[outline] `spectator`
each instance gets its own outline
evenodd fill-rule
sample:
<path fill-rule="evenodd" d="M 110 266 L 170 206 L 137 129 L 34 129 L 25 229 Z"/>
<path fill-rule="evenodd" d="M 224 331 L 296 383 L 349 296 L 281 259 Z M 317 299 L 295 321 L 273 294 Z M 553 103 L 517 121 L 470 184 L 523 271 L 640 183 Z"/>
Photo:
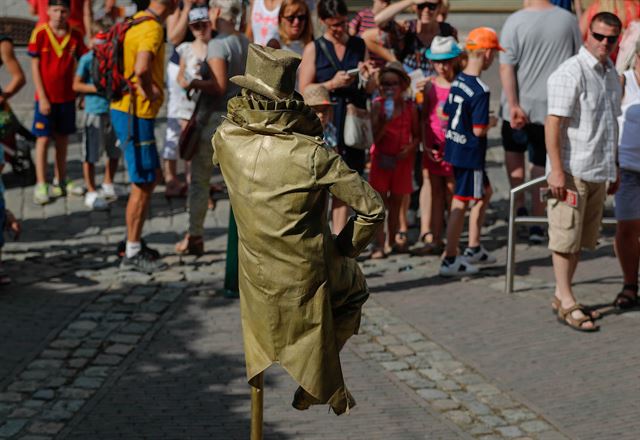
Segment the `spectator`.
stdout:
<path fill-rule="evenodd" d="M 621 21 L 613 14 L 606 12 L 594 15 L 587 40 L 577 55 L 562 63 L 548 79 L 548 116 L 546 120 L 546 143 L 549 160 L 549 173 L 547 179 L 552 197 L 548 202 L 547 209 L 549 221 L 549 248 L 552 252 L 552 259 L 556 283 L 554 305 L 562 322 L 579 331 L 596 331 L 599 327 L 592 321 L 595 317 L 577 303 L 571 286 L 581 248 L 595 249 L 607 190 L 606 181 L 610 182 L 608 193 L 615 192 L 618 181 L 616 150 L 618 135 L 616 118 L 620 113 L 621 86 L 613 65 L 609 57 L 616 47 L 622 27 Z"/>
<path fill-rule="evenodd" d="M 620 172 L 620 186 L 615 195 L 615 213 L 617 221 L 615 244 L 616 253 L 623 273 L 624 280 L 622 289 L 613 302 L 614 307 L 621 309 L 628 309 L 638 305 L 638 267 L 640 259 L 640 204 L 637 200 L 640 194 L 640 87 L 638 79 L 640 75 L 640 59 L 637 55 L 640 51 L 640 39 L 636 39 L 635 56 L 634 66 L 622 75 L 623 84 L 622 115 L 619 119 L 620 137 L 618 153 Z"/>
<path fill-rule="evenodd" d="M 339 363 L 339 352 L 347 341 L 358 330 L 362 305 L 368 295 L 365 279 L 355 259 L 384 221 L 384 208 L 379 195 L 354 171 L 349 169 L 337 154 L 326 149 L 316 138 L 323 133 L 318 119 L 294 90 L 299 57 L 289 52 L 251 44 L 245 74 L 230 79 L 243 88 L 240 95 L 229 102 L 230 113 L 213 138 L 215 156 L 228 188 L 240 239 L 239 254 L 241 303 L 249 380 L 276 361 L 301 385 L 294 394 L 293 407 L 299 410 L 309 409 L 310 405 L 327 402 L 338 415 L 355 405 L 345 386 Z M 355 214 L 337 238 L 333 238 L 325 216 L 329 191 L 354 207 Z"/>
<path fill-rule="evenodd" d="M 333 124 L 333 107 L 336 104 L 331 102 L 329 91 L 321 85 L 317 84 L 311 84 L 306 88 L 303 96 L 305 104 L 312 108 L 318 117 L 323 127 L 323 137 L 325 146 L 333 150 L 337 144 L 337 136 L 335 127 Z"/>
<path fill-rule="evenodd" d="M 412 252 L 418 255 L 424 255 L 428 254 L 441 255 L 444 250 L 443 236 L 444 220 L 445 211 L 450 207 L 455 186 L 452 165 L 443 160 L 446 133 L 448 118 L 444 113 L 444 108 L 453 81 L 461 69 L 460 60 L 461 50 L 453 37 L 446 37 L 436 36 L 426 54 L 431 61 L 437 74 L 426 91 L 424 108 L 425 120 L 424 127 L 423 180 L 430 184 L 423 184 L 420 191 L 420 204 L 421 216 L 420 239 L 418 245 Z"/>
<path fill-rule="evenodd" d="M 408 22 L 401 51 L 397 56 L 398 60 L 402 62 L 408 72 L 418 69 L 422 70 L 425 77 L 435 76 L 435 72 L 426 56 L 426 52 L 435 36 L 452 36 L 457 39 L 457 32 L 455 28 L 446 22 L 438 22 L 437 18 L 442 6 L 442 0 L 402 0 L 389 6 L 375 16 L 375 21 L 378 26 L 382 27 L 400 13 L 410 6 L 414 6 L 418 18 Z M 420 83 L 420 89 L 427 82 Z"/>
<path fill-rule="evenodd" d="M 420 129 L 417 108 L 412 100 L 405 100 L 404 95 L 410 84 L 410 79 L 399 62 L 393 62 L 381 69 L 379 77 L 379 96 L 373 101 L 371 118 L 373 123 L 374 144 L 371 148 L 371 167 L 369 177 L 370 184 L 382 197 L 388 210 L 387 221 L 387 239 L 385 243 L 384 227 L 378 230 L 376 247 L 370 258 L 377 259 L 384 258 L 389 250 L 406 251 L 407 240 L 406 231 L 399 228 L 403 196 L 411 194 L 413 190 L 412 174 L 416 149 L 420 141 Z"/>
<path fill-rule="evenodd" d="M 544 175 L 546 156 L 544 133 L 544 122 L 547 113 L 546 82 L 549 76 L 563 61 L 576 54 L 582 44 L 578 23 L 573 15 L 552 5 L 548 0 L 530 0 L 527 7 L 516 12 L 508 17 L 502 30 L 500 45 L 506 49 L 500 55 L 500 75 L 502 83 L 503 93 L 501 101 L 502 135 L 505 152 L 505 164 L 511 187 L 521 186 L 525 179 L 525 151 L 528 151 L 531 179 Z M 531 191 L 533 214 L 537 216 L 544 216 L 544 206 L 539 197 L 539 188 L 537 187 Z M 544 240 L 544 230 L 539 226 L 532 226 L 529 230 L 529 241 L 538 244 Z M 524 192 L 516 199 L 518 215 L 529 215 L 524 205 Z"/>
<path fill-rule="evenodd" d="M 87 37 L 91 38 L 90 31 L 91 27 L 91 23 L 93 19 L 92 14 L 91 0 L 70 0 L 69 2 L 68 24 L 80 32 L 83 37 L 88 33 Z M 48 9 L 51 3 L 49 0 L 27 0 L 30 5 L 32 14 L 38 16 L 38 20 L 37 25 L 45 24 L 49 22 Z"/>
<path fill-rule="evenodd" d="M 247 17 L 246 30 L 246 34 L 250 41 L 263 46 L 267 44 L 272 39 L 278 37 L 278 18 L 282 0 L 250 0 L 250 11 Z"/>
<path fill-rule="evenodd" d="M 313 40 L 313 27 L 311 19 L 311 14 L 307 3 L 303 0 L 284 0 L 280 8 L 278 19 L 279 26 L 278 35 L 268 42 L 267 46 L 279 49 L 283 49 L 292 51 L 301 56 L 305 46 Z"/>
<path fill-rule="evenodd" d="M 580 17 L 580 28 L 585 41 L 588 37 L 589 26 L 592 21 L 594 16 L 600 12 L 609 12 L 615 15 L 621 20 L 623 32 L 633 20 L 640 18 L 640 2 L 637 0 L 594 0 L 586 10 Z M 616 54 L 615 51 L 611 53 Z"/>
<path fill-rule="evenodd" d="M 15 55 L 12 41 L 7 35 L 0 35 L 0 67 L 5 66 L 11 78 L 10 81 L 4 88 L 0 87 L 0 112 L 10 112 L 8 100 L 13 96 L 25 85 L 25 75 Z M 4 231 L 8 230 L 14 234 L 16 240 L 20 232 L 20 225 L 13 214 L 5 208 L 4 190 L 5 190 L 1 174 L 5 165 L 3 143 L 5 139 L 0 142 L 0 286 L 9 284 L 11 279 L 2 268 L 1 261 L 1 249 L 4 243 Z"/>
<path fill-rule="evenodd" d="M 87 190 L 84 201 L 85 205 L 89 208 L 97 210 L 103 210 L 108 208 L 107 200 L 113 200 L 117 198 L 113 181 L 117 170 L 120 151 L 116 145 L 116 140 L 109 114 L 109 101 L 96 94 L 96 89 L 91 78 L 91 67 L 93 60 L 93 51 L 89 51 L 81 57 L 74 77 L 73 88 L 75 92 L 85 94 L 84 101 L 84 146 L 83 175 Z M 106 150 L 108 161 L 105 171 L 102 186 L 102 191 L 98 193 L 95 183 L 95 165 Z M 92 23 L 93 44 L 104 43 L 106 36 L 103 32 L 107 29 L 100 21 Z"/>
<path fill-rule="evenodd" d="M 349 35 L 362 37 L 362 35 L 367 29 L 377 28 L 374 18 L 376 14 L 377 14 L 390 5 L 390 0 L 373 0 L 371 8 L 362 8 L 349 23 Z"/>
<path fill-rule="evenodd" d="M 203 91 L 201 110 L 196 116 L 200 127 L 198 149 L 191 162 L 191 181 L 188 194 L 189 226 L 186 237 L 175 245 L 177 253 L 201 255 L 204 251 L 203 232 L 209 197 L 210 187 L 209 183 L 213 171 L 211 138 L 227 111 L 227 101 L 239 93 L 239 86 L 229 83 L 228 78 L 244 73 L 249 42 L 246 36 L 236 31 L 235 25 L 240 18 L 242 7 L 240 0 L 210 0 L 211 15 L 214 19 L 218 35 L 208 43 L 207 54 L 207 62 L 213 77 L 209 79 L 194 79 L 187 81 L 182 74 L 178 81 L 188 88 Z"/>
<path fill-rule="evenodd" d="M 177 0 L 152 0 L 147 10 L 136 13 L 133 18 L 148 16 L 153 19 L 144 21 L 129 29 L 125 36 L 123 46 L 123 60 L 124 76 L 131 79 L 135 85 L 134 92 L 111 104 L 111 120 L 122 149 L 132 185 L 126 211 L 127 238 L 124 256 L 120 265 L 121 269 L 151 273 L 162 269 L 166 266 L 150 252 L 142 246 L 141 235 L 151 196 L 159 175 L 160 167 L 154 132 L 155 118 L 163 102 L 164 66 L 164 34 L 163 25 L 169 15 L 173 13 L 177 6 Z M 129 113 L 133 107 L 133 114 Z"/>
<path fill-rule="evenodd" d="M 68 24 L 69 8 L 69 0 L 49 0 L 48 14 L 49 22 L 38 25 L 33 31 L 27 48 L 31 58 L 32 75 L 36 90 L 35 115 L 33 125 L 33 132 L 36 137 L 36 185 L 34 189 L 34 202 L 41 205 L 49 203 L 51 196 L 60 197 L 69 194 L 82 195 L 82 189 L 74 185 L 72 181 L 67 180 L 66 171 L 68 136 L 76 131 L 75 118 L 75 93 L 72 87 L 76 62 L 86 51 L 82 35 Z M 50 191 L 46 181 L 48 143 L 52 136 L 55 144 L 55 177 L 53 186 Z"/>
<path fill-rule="evenodd" d="M 207 7 L 207 0 L 188 0 L 179 2 L 179 6 L 167 19 L 167 39 L 174 47 L 166 68 L 166 83 L 168 95 L 167 110 L 167 126 L 164 145 L 162 153 L 166 197 L 184 197 L 187 191 L 187 184 L 179 180 L 177 175 L 178 143 L 182 130 L 186 124 L 185 119 L 189 119 L 193 103 L 187 98 L 185 90 L 177 83 L 177 78 L 180 67 L 180 54 L 178 49 L 182 43 L 190 43 L 194 41 L 195 37 L 189 25 L 189 14 L 193 8 Z M 183 51 L 186 46 L 182 46 Z"/>
<path fill-rule="evenodd" d="M 349 167 L 361 174 L 364 170 L 365 160 L 365 151 L 345 146 L 343 135 L 347 104 L 351 103 L 360 108 L 365 109 L 368 95 L 367 90 L 371 90 L 375 85 L 370 70 L 370 64 L 366 63 L 368 56 L 364 41 L 358 37 L 350 37 L 347 32 L 347 18 L 348 10 L 344 0 L 321 0 L 318 4 L 318 16 L 327 29 L 323 36 L 305 46 L 299 73 L 299 86 L 303 93 L 308 85 L 314 83 L 322 84 L 331 94 L 332 102 L 336 103 L 333 122 L 338 134 L 338 151 Z M 348 216 L 348 207 L 341 201 L 334 197 L 332 208 L 332 224 L 334 233 L 338 233 L 346 224 Z M 356 80 L 359 75 L 349 75 L 347 71 L 358 67 L 362 76 L 367 83 L 366 87 L 360 87 L 360 82 Z"/>
<path fill-rule="evenodd" d="M 488 264 L 496 261 L 494 256 L 487 252 L 481 244 L 480 237 L 485 213 L 492 193 L 492 189 L 485 170 L 485 158 L 487 146 L 487 133 L 490 127 L 495 125 L 495 118 L 489 117 L 490 88 L 480 80 L 480 74 L 491 66 L 497 50 L 503 50 L 498 41 L 498 37 L 493 29 L 483 27 L 472 30 L 469 34 L 466 44 L 468 55 L 467 67 L 457 77 L 451 85 L 451 90 L 444 108 L 444 113 L 449 116 L 444 159 L 453 165 L 455 180 L 455 188 L 447 228 L 447 243 L 443 260 L 439 272 L 441 276 L 462 276 L 478 273 L 478 268 L 472 264 Z M 474 201 L 469 220 L 469 239 L 468 246 L 462 256 L 458 256 L 458 246 L 464 225 L 465 212 L 470 201 Z"/>

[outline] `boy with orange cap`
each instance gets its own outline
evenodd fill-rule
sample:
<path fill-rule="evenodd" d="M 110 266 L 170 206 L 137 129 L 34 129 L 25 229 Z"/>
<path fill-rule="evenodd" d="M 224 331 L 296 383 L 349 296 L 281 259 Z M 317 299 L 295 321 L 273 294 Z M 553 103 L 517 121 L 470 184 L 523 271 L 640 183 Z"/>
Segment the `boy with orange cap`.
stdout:
<path fill-rule="evenodd" d="M 499 44 L 496 32 L 492 28 L 482 27 L 471 30 L 466 43 L 468 61 L 465 68 L 452 83 L 450 93 L 444 107 L 444 112 L 449 118 L 446 134 L 445 155 L 444 159 L 454 166 L 455 188 L 447 230 L 447 244 L 440 270 L 440 276 L 463 276 L 477 273 L 478 269 L 474 264 L 488 264 L 496 262 L 495 257 L 487 252 L 480 244 L 480 233 L 488 203 L 492 194 L 492 190 L 485 169 L 485 157 L 487 146 L 487 132 L 497 121 L 489 115 L 490 89 L 480 78 L 481 73 L 490 67 L 498 50 L 503 50 Z M 462 255 L 458 255 L 458 244 L 464 225 L 464 217 L 470 201 L 475 202 L 470 212 L 468 246 Z"/>

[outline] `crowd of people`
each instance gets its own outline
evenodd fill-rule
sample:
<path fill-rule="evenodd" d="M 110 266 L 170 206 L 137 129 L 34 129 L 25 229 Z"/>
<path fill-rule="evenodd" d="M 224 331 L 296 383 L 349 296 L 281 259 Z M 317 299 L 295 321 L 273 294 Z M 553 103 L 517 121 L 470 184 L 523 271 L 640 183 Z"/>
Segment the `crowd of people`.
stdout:
<path fill-rule="evenodd" d="M 131 184 L 126 214 L 127 236 L 122 249 L 122 268 L 151 272 L 164 269 L 159 253 L 145 245 L 141 235 L 151 196 L 157 183 L 164 179 L 166 197 L 187 197 L 189 220 L 184 238 L 175 245 L 178 253 L 201 255 L 204 251 L 203 226 L 207 210 L 215 206 L 211 139 L 227 110 L 227 102 L 242 91 L 230 78 L 243 74 L 250 43 L 290 51 L 301 57 L 295 89 L 322 122 L 325 146 L 340 156 L 348 167 L 360 173 L 382 197 L 388 210 L 386 226 L 376 237 L 369 258 L 380 259 L 394 252 L 442 256 L 441 276 L 462 276 L 478 273 L 477 265 L 495 263 L 495 257 L 481 245 L 481 230 L 493 191 L 484 166 L 488 131 L 499 122 L 490 109 L 490 88 L 480 78 L 498 56 L 502 93 L 499 113 L 507 173 L 512 187 L 525 182 L 527 160 L 531 178 L 548 174 L 548 192 L 532 191 L 531 212 L 549 216 L 548 234 L 557 282 L 555 307 L 563 322 L 579 330 L 595 331 L 598 314 L 578 305 L 570 287 L 580 249 L 595 247 L 605 194 L 616 192 L 616 214 L 619 221 L 616 248 L 624 273 L 624 288 L 614 303 L 620 308 L 637 305 L 640 214 L 637 210 L 638 179 L 636 106 L 640 99 L 639 81 L 640 13 L 638 2 L 623 0 L 597 0 L 584 10 L 580 1 L 524 0 L 522 9 L 509 16 L 500 35 L 488 27 L 476 28 L 462 42 L 457 29 L 447 22 L 448 0 L 377 0 L 350 20 L 345 0 L 219 0 L 158 0 L 135 2 L 135 8 L 108 0 L 97 7 L 87 0 L 29 0 L 39 19 L 28 46 L 36 95 L 34 118 L 36 181 L 32 199 L 41 206 L 67 195 L 83 195 L 88 209 L 105 209 L 121 194 L 113 179 L 122 155 Z M 99 94 L 93 82 L 94 47 L 103 43 L 111 26 L 129 15 L 133 23 L 124 36 L 122 57 L 123 77 L 131 79 L 130 92 L 110 101 Z M 76 107 L 83 108 L 84 186 L 76 185 L 66 174 L 68 136 L 76 131 Z M 0 105 L 4 106 L 26 81 L 6 36 L 1 38 L 2 60 L 13 81 L 3 86 Z M 334 196 L 331 207 L 331 228 L 337 234 L 348 224 L 349 206 Z M 155 121 L 167 93 L 167 131 L 159 152 L 154 133 Z M 418 243 L 409 243 L 410 208 L 417 203 L 420 231 Z M 55 147 L 54 178 L 47 177 L 47 149 L 51 140 Z M 546 230 L 536 225 L 529 230 L 530 243 L 542 243 Z M 95 184 L 96 165 L 107 154 L 103 183 Z M 469 213 L 468 243 L 464 251 L 459 249 L 467 209 Z M 518 199 L 518 215 L 528 215 L 524 196 Z M 4 222 L 16 231 L 15 217 L 7 212 Z M 185 179 L 178 174 L 180 158 L 185 159 Z M 164 59 L 166 41 L 173 46 L 167 63 Z M 414 18 L 398 18 L 410 8 Z"/>

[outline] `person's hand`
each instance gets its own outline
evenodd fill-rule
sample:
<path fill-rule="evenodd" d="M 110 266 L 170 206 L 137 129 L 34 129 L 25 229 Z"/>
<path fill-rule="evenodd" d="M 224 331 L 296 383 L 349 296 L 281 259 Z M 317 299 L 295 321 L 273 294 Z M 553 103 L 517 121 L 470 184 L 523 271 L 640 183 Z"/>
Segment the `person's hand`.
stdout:
<path fill-rule="evenodd" d="M 416 89 L 419 90 L 424 90 L 427 85 L 428 84 L 432 82 L 435 78 L 434 76 L 429 76 L 431 77 L 426 77 L 421 79 L 416 82 Z"/>
<path fill-rule="evenodd" d="M 346 71 L 338 71 L 335 75 L 330 81 L 333 89 L 338 89 L 346 87 L 350 85 L 356 78 L 355 76 L 348 75 Z"/>
<path fill-rule="evenodd" d="M 183 75 L 178 75 L 177 78 L 177 83 L 184 89 L 188 91 L 191 85 L 191 81 L 186 81 L 186 80 Z"/>
<path fill-rule="evenodd" d="M 51 105 L 47 98 L 43 97 L 39 97 L 39 101 L 38 105 L 39 109 L 39 112 L 45 116 L 50 114 L 51 112 Z"/>
<path fill-rule="evenodd" d="M 4 93 L 0 93 L 0 108 L 3 108 L 7 100 Z"/>
<path fill-rule="evenodd" d="M 367 81 L 379 72 L 380 69 L 375 67 L 374 61 L 370 60 L 366 60 L 368 61 L 358 63 L 358 67 L 360 71 L 361 76 Z"/>
<path fill-rule="evenodd" d="M 561 201 L 565 200 L 566 196 L 566 179 L 563 170 L 553 170 L 553 168 L 547 178 L 547 182 L 551 191 L 553 197 Z"/>
<path fill-rule="evenodd" d="M 489 118 L 489 127 L 496 127 L 498 123 L 498 118 L 494 116 L 491 115 Z"/>
<path fill-rule="evenodd" d="M 162 90 L 154 84 L 152 84 L 152 94 L 149 98 L 150 101 L 155 101 L 161 98 L 162 94 Z"/>
<path fill-rule="evenodd" d="M 523 109 L 519 105 L 515 105 L 510 108 L 510 123 L 511 127 L 515 130 L 522 129 L 529 121 L 527 116 Z"/>
<path fill-rule="evenodd" d="M 609 183 L 607 190 L 607 195 L 612 195 L 616 193 L 619 188 L 620 184 L 620 174 L 619 167 L 616 167 L 616 177 L 615 181 Z"/>
<path fill-rule="evenodd" d="M 443 161 L 442 155 L 439 150 L 430 148 L 425 149 L 426 156 L 427 154 L 428 159 L 435 163 L 439 163 Z"/>
<path fill-rule="evenodd" d="M 410 144 L 409 144 L 402 146 L 402 147 L 400 151 L 397 156 L 399 159 L 403 159 L 407 157 L 413 149 L 413 146 Z"/>
<path fill-rule="evenodd" d="M 189 10 L 193 7 L 194 3 L 194 0 L 183 0 L 183 8 L 188 11 Z"/>

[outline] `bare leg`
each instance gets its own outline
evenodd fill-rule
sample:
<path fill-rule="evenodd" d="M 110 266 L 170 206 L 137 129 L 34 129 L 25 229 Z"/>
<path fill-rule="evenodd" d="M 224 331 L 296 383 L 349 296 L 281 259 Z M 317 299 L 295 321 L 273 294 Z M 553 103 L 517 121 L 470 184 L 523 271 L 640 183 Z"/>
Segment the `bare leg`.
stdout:
<path fill-rule="evenodd" d="M 95 181 L 95 164 L 87 162 L 83 162 L 82 169 L 83 167 L 83 175 L 86 187 L 88 192 L 96 192 Z"/>
<path fill-rule="evenodd" d="M 552 257 L 553 266 L 556 283 L 555 296 L 560 300 L 562 309 L 566 309 L 576 304 L 576 300 L 572 290 L 572 281 L 577 265 L 579 258 L 579 253 L 569 254 L 553 252 Z M 570 314 L 575 319 L 579 319 L 585 316 L 579 309 Z M 582 324 L 582 328 L 593 328 L 594 322 L 586 322 Z"/>
<path fill-rule="evenodd" d="M 533 215 L 538 216 L 544 216 L 545 212 L 545 208 L 546 204 L 540 200 L 539 191 L 540 185 L 537 185 L 531 189 L 532 199 L 532 211 Z M 531 168 L 531 180 L 544 175 L 545 171 L 544 167 L 537 166 L 533 165 Z"/>
<path fill-rule="evenodd" d="M 431 216 L 431 225 L 430 229 L 433 234 L 433 243 L 438 244 L 442 242 L 442 238 L 444 223 L 445 200 L 446 194 L 446 182 L 444 177 L 435 175 L 430 175 L 429 178 L 432 191 Z"/>
<path fill-rule="evenodd" d="M 49 137 L 41 136 L 36 138 L 36 143 L 35 147 L 36 151 L 35 157 L 36 173 L 36 179 L 38 184 L 42 184 L 46 183 L 47 165 L 47 150 L 49 139 Z"/>
<path fill-rule="evenodd" d="M 638 285 L 638 270 L 640 259 L 640 220 L 625 220 L 618 222 L 616 231 L 615 244 L 615 249 L 623 274 L 624 284 L 634 285 Z"/>
<path fill-rule="evenodd" d="M 525 160 L 524 153 L 505 151 L 505 164 L 511 188 L 518 186 L 524 183 L 525 171 Z M 516 199 L 516 207 L 519 208 L 524 206 L 524 193 L 520 193 Z"/>
<path fill-rule="evenodd" d="M 432 188 L 429 173 L 427 169 L 422 169 L 423 181 L 419 196 L 419 203 L 421 216 L 420 221 L 420 235 L 421 239 L 425 234 L 431 233 L 432 197 Z"/>
<path fill-rule="evenodd" d="M 490 186 L 486 186 L 483 198 L 475 203 L 470 212 L 469 229 L 469 238 L 468 247 L 476 247 L 480 245 L 481 229 L 484 222 L 485 214 L 492 194 L 492 190 Z"/>
<path fill-rule="evenodd" d="M 464 226 L 464 221 L 465 213 L 467 208 L 468 202 L 453 198 L 452 205 L 447 228 L 447 243 L 445 253 L 445 257 L 454 257 L 458 255 L 458 249 L 460 237 Z"/>
<path fill-rule="evenodd" d="M 130 242 L 140 242 L 143 226 L 155 183 L 151 183 L 147 184 L 132 184 L 126 211 L 127 235 L 127 240 Z"/>
<path fill-rule="evenodd" d="M 389 202 L 388 227 L 388 234 L 387 238 L 388 246 L 391 247 L 395 242 L 395 237 L 401 226 L 401 212 L 403 208 L 403 203 L 404 195 L 397 195 L 391 194 L 389 198 Z"/>
<path fill-rule="evenodd" d="M 105 173 L 103 182 L 107 184 L 112 184 L 116 175 L 118 167 L 119 159 L 115 158 L 110 158 L 112 159 L 108 159 L 107 165 L 105 168 Z"/>
<path fill-rule="evenodd" d="M 63 185 L 66 179 L 67 159 L 68 139 L 68 135 L 60 135 L 54 134 L 55 148 L 55 177 L 60 185 Z"/>

